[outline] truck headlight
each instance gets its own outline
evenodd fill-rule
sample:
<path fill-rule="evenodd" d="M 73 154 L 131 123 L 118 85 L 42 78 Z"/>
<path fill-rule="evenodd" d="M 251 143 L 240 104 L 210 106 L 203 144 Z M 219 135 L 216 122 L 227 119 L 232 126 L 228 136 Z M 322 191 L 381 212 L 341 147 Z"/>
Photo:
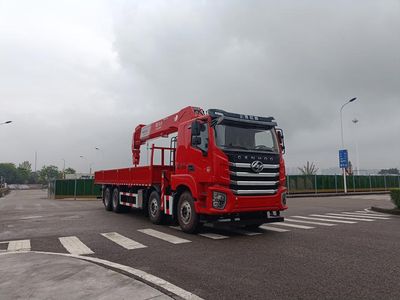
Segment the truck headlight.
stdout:
<path fill-rule="evenodd" d="M 212 204 L 213 208 L 217 209 L 221 209 L 221 210 L 225 208 L 226 204 L 226 194 L 221 192 L 218 192 L 214 191 L 213 194 L 212 200 Z"/>

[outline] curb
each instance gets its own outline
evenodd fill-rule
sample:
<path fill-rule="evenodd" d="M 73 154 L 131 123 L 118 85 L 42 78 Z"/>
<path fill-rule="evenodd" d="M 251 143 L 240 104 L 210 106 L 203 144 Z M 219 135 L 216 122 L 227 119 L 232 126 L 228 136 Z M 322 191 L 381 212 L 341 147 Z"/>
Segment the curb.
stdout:
<path fill-rule="evenodd" d="M 389 209 L 377 207 L 372 206 L 370 210 L 373 211 L 377 212 L 390 214 L 395 215 L 400 215 L 400 209 L 392 208 L 394 209 Z"/>
<path fill-rule="evenodd" d="M 40 254 L 56 255 L 60 256 L 69 257 L 82 260 L 93 263 L 95 264 L 114 271 L 127 276 L 144 283 L 151 287 L 156 289 L 167 295 L 176 299 L 195 300 L 203 300 L 202 298 L 175 285 L 163 279 L 140 270 L 124 265 L 94 257 L 77 255 L 64 253 L 47 252 L 39 251 L 15 251 L 11 252 L 0 252 L 0 256 L 4 255 L 13 254 L 35 253 Z"/>

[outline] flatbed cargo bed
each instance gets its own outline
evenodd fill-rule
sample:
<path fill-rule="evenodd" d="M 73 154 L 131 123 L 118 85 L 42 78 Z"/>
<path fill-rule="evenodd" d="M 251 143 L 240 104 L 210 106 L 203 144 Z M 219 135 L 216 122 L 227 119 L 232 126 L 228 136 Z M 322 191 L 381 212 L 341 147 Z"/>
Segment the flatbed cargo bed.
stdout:
<path fill-rule="evenodd" d="M 103 184 L 122 185 L 149 186 L 161 183 L 161 177 L 162 171 L 166 171 L 168 173 L 172 172 L 174 168 L 173 166 L 159 165 L 153 165 L 151 166 L 146 166 L 127 168 L 107 170 L 103 170 L 95 172 L 95 184 Z"/>

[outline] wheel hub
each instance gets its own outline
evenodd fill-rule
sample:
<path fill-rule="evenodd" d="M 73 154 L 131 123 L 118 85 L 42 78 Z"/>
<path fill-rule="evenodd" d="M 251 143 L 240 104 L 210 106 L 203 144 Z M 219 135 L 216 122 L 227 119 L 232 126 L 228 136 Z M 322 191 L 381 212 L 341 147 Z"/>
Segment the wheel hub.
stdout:
<path fill-rule="evenodd" d="M 118 196 L 115 194 L 113 197 L 113 204 L 115 208 L 118 204 Z"/>
<path fill-rule="evenodd" d="M 150 212 L 153 217 L 156 216 L 156 215 L 158 211 L 158 203 L 156 199 L 153 199 L 150 204 Z"/>
<path fill-rule="evenodd" d="M 186 225 L 190 222 L 192 213 L 190 204 L 188 202 L 184 202 L 181 207 L 181 210 L 180 210 L 182 222 Z"/>

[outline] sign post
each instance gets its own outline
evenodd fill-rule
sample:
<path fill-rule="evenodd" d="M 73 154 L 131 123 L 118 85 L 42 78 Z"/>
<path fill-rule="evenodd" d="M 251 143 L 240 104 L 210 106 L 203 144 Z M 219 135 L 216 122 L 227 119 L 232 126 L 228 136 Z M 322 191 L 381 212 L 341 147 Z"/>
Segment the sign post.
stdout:
<path fill-rule="evenodd" d="M 344 193 L 347 193 L 347 189 L 346 174 L 346 168 L 348 168 L 349 164 L 348 157 L 348 153 L 347 149 L 341 149 L 343 150 L 339 150 L 339 165 L 341 169 L 342 167 L 343 175 L 344 189 Z"/>

